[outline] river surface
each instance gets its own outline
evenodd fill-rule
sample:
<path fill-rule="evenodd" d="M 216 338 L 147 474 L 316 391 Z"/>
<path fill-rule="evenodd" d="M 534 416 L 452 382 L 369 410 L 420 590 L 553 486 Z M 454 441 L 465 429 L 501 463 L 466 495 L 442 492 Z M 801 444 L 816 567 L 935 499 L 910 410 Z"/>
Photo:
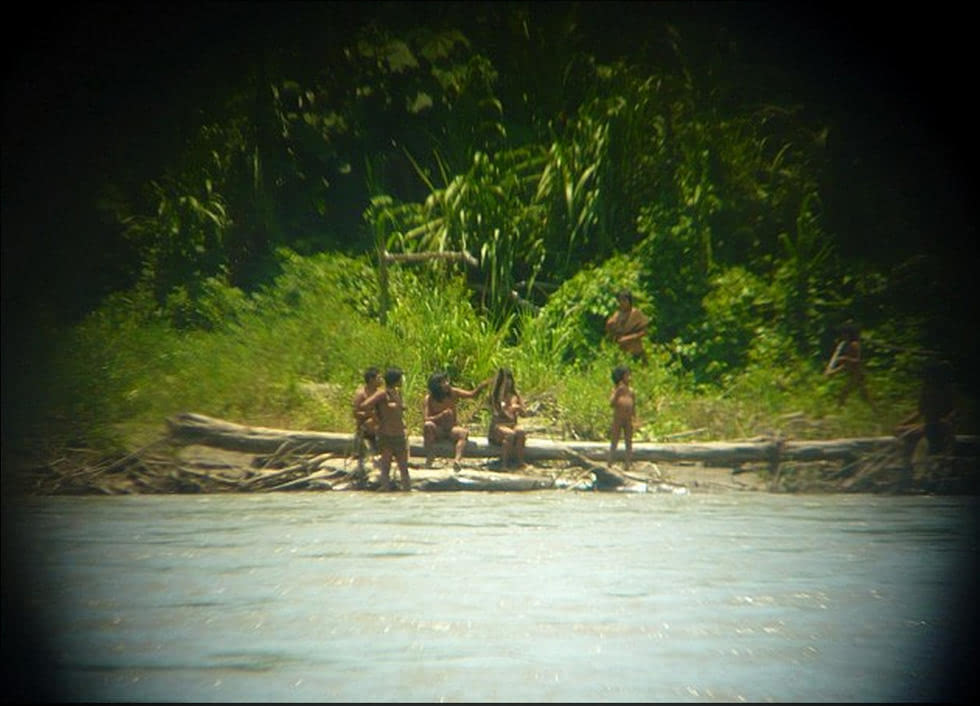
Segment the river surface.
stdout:
<path fill-rule="evenodd" d="M 546 491 L 525 493 L 280 493 L 237 495 L 32 498 L 5 523 L 21 550 L 4 555 L 3 575 L 20 577 L 24 621 L 44 657 L 39 677 L 52 699 L 96 701 L 549 701 L 934 701 L 950 698 L 953 670 L 975 628 L 963 592 L 975 590 L 977 497 L 800 496 L 751 493 L 670 495 Z"/>

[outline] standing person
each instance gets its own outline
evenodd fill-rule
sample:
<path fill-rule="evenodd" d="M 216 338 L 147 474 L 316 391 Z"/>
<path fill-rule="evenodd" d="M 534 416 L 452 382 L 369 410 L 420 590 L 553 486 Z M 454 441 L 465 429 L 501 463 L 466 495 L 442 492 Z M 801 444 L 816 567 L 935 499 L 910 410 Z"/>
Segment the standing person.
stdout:
<path fill-rule="evenodd" d="M 921 439 L 925 436 L 928 446 L 928 455 L 933 456 L 949 452 L 955 444 L 954 426 L 956 414 L 952 369 L 948 362 L 929 363 L 924 370 L 922 386 L 920 392 L 917 411 L 900 422 L 896 430 L 896 435 L 903 441 L 907 465 L 911 460 L 916 447 Z"/>
<path fill-rule="evenodd" d="M 874 412 L 875 407 L 867 387 L 865 379 L 859 328 L 855 325 L 849 324 L 841 327 L 841 336 L 834 353 L 825 370 L 825 375 L 834 375 L 843 370 L 847 377 L 839 395 L 838 404 L 843 405 L 853 390 L 857 389 L 862 398 L 869 404 Z"/>
<path fill-rule="evenodd" d="M 645 363 L 648 359 L 643 343 L 649 324 L 649 318 L 634 306 L 631 290 L 623 289 L 617 293 L 618 309 L 607 320 L 605 326 L 606 334 L 617 343 L 621 350 L 631 355 L 633 359 Z"/>
<path fill-rule="evenodd" d="M 378 419 L 373 407 L 367 410 L 361 409 L 361 404 L 369 397 L 377 391 L 380 385 L 380 373 L 377 367 L 368 367 L 363 374 L 364 384 L 358 387 L 352 401 L 352 407 L 355 424 L 355 434 L 354 441 L 358 472 L 364 472 L 364 447 L 366 442 L 373 454 L 377 451 L 377 443 Z"/>
<path fill-rule="evenodd" d="M 489 379 L 480 383 L 471 391 L 452 386 L 448 374 L 439 372 L 431 375 L 428 381 L 428 392 L 424 399 L 423 408 L 423 436 L 426 460 L 426 465 L 431 466 L 433 462 L 432 445 L 440 439 L 449 438 L 455 440 L 455 453 L 453 466 L 455 473 L 460 470 L 462 457 L 468 437 L 468 429 L 457 424 L 457 400 L 472 398 L 489 385 Z"/>
<path fill-rule="evenodd" d="M 491 418 L 488 440 L 502 447 L 501 465 L 504 469 L 510 464 L 512 456 L 516 458 L 516 468 L 524 468 L 524 452 L 526 440 L 526 432 L 518 426 L 518 417 L 524 410 L 522 398 L 517 391 L 513 374 L 509 368 L 500 368 L 494 379 L 490 398 Z"/>
<path fill-rule="evenodd" d="M 625 467 L 628 471 L 631 467 L 632 453 L 632 438 L 636 416 L 635 409 L 635 392 L 630 388 L 631 374 L 629 367 L 620 365 L 612 371 L 612 379 L 614 386 L 610 399 L 610 405 L 612 409 L 612 422 L 610 436 L 610 449 L 608 463 L 609 468 L 613 465 L 613 459 L 620 435 L 623 434 L 625 450 Z"/>
<path fill-rule="evenodd" d="M 401 392 L 402 372 L 398 367 L 388 368 L 384 375 L 385 387 L 375 392 L 361 403 L 361 409 L 367 411 L 374 407 L 378 420 L 377 441 L 380 453 L 381 488 L 386 491 L 391 489 L 390 470 L 391 461 L 394 456 L 399 466 L 403 491 L 411 490 L 411 484 L 408 468 L 408 445 L 404 421 L 404 405 Z"/>

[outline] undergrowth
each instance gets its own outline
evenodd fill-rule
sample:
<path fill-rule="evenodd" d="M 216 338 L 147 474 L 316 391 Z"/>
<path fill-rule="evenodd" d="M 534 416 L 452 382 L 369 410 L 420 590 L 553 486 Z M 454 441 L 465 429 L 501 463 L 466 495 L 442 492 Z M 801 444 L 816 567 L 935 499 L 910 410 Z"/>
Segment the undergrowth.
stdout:
<path fill-rule="evenodd" d="M 131 448 L 161 435 L 167 417 L 188 410 L 250 425 L 352 432 L 350 400 L 366 366 L 403 368 L 408 433 L 420 434 L 422 401 L 428 376 L 436 370 L 448 370 L 456 386 L 471 388 L 503 366 L 509 366 L 542 434 L 558 438 L 605 440 L 608 434 L 612 368 L 623 362 L 619 351 L 604 339 L 583 355 L 584 334 L 563 332 L 556 316 L 516 315 L 494 325 L 476 311 L 462 277 L 439 270 L 400 268 L 391 273 L 392 306 L 386 327 L 377 322 L 375 275 L 365 260 L 334 255 L 303 258 L 286 253 L 281 276 L 269 287 L 253 295 L 221 293 L 223 304 L 206 328 L 177 329 L 165 312 L 154 310 L 137 291 L 112 297 L 77 326 L 40 333 L 9 392 L 19 396 L 15 417 L 5 413 L 5 445 L 34 443 L 42 436 L 50 454 L 60 447 Z M 875 399 L 874 410 L 855 393 L 842 407 L 836 402 L 841 381 L 822 376 L 823 360 L 796 358 L 790 346 L 770 336 L 758 336 L 744 367 L 709 385 L 698 381 L 668 346 L 650 342 L 648 364 L 631 364 L 638 405 L 637 441 L 738 439 L 764 435 L 817 438 L 890 434 L 899 420 L 915 410 L 918 389 L 913 360 L 869 358 L 867 379 Z M 460 415 L 482 433 L 486 414 L 483 400 L 467 400 Z M 965 399 L 961 424 L 971 425 L 972 401 Z"/>

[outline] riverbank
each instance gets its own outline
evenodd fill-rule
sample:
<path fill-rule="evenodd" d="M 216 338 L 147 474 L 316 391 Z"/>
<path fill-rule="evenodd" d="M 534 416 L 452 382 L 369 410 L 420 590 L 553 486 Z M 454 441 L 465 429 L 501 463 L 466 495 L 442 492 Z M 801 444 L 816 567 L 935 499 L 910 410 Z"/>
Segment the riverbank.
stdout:
<path fill-rule="evenodd" d="M 500 468 L 499 449 L 471 430 L 460 469 L 453 469 L 451 444 L 445 440 L 433 445 L 434 462 L 428 465 L 421 437 L 408 437 L 411 490 L 427 492 L 464 491 L 525 491 L 548 490 L 683 493 L 760 492 L 781 493 L 862 493 L 980 495 L 977 461 L 980 438 L 958 435 L 951 456 L 928 456 L 923 440 L 910 454 L 895 437 L 800 440 L 776 438 L 684 443 L 634 443 L 631 469 L 624 468 L 622 446 L 610 467 L 607 442 L 530 437 L 524 454 L 529 464 L 518 470 Z M 124 494 L 331 491 L 375 491 L 381 488 L 377 459 L 368 458 L 359 468 L 350 434 L 249 426 L 186 412 L 168 420 L 166 430 L 139 448 L 111 455 L 83 448 L 66 449 L 52 461 L 4 464 L 4 489 L 33 495 Z"/>
<path fill-rule="evenodd" d="M 764 462 L 721 466 L 692 462 L 661 463 L 636 460 L 628 471 L 620 462 L 611 467 L 577 453 L 563 459 L 537 460 L 518 470 L 502 470 L 496 457 L 467 457 L 457 472 L 448 456 L 439 456 L 430 467 L 421 456 L 411 455 L 409 467 L 413 492 L 479 491 L 519 492 L 549 490 L 687 494 L 744 492 L 783 493 L 980 494 L 977 469 L 972 459 L 931 459 L 919 448 L 908 466 L 896 454 L 880 452 L 849 461 L 782 462 L 776 470 Z M 79 449 L 51 462 L 18 473 L 17 490 L 36 495 L 269 492 L 377 491 L 380 487 L 380 474 L 375 461 L 368 460 L 361 472 L 354 457 L 344 453 L 311 453 L 283 447 L 274 452 L 259 454 L 201 444 L 174 444 L 171 438 L 163 438 L 128 454 L 105 458 Z"/>

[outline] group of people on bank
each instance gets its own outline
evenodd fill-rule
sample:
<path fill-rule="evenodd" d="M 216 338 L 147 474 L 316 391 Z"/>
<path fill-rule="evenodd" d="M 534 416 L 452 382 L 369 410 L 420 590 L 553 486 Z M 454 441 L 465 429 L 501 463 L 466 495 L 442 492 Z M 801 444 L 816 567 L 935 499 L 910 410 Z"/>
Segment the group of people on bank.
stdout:
<path fill-rule="evenodd" d="M 501 468 L 522 468 L 525 464 L 524 456 L 527 434 L 519 424 L 519 417 L 525 413 L 524 401 L 517 389 L 513 372 L 508 368 L 500 368 L 495 375 L 468 389 L 455 386 L 447 373 L 437 372 L 429 377 L 423 404 L 423 443 L 427 466 L 434 462 L 434 447 L 440 440 L 451 440 L 454 445 L 453 470 L 459 471 L 469 434 L 467 427 L 460 423 L 457 409 L 459 400 L 474 398 L 489 387 L 488 401 L 490 420 L 487 436 L 488 442 L 500 448 Z M 388 368 L 383 374 L 375 366 L 364 371 L 364 382 L 357 390 L 352 401 L 355 430 L 355 445 L 359 466 L 363 470 L 364 446 L 369 446 L 378 454 L 381 485 L 386 491 L 392 487 L 391 466 L 393 461 L 398 465 L 402 489 L 411 487 L 408 466 L 409 448 L 404 417 L 405 404 L 402 395 L 403 371 L 396 367 Z M 612 411 L 610 439 L 610 464 L 620 439 L 624 442 L 627 468 L 631 463 L 633 433 L 636 415 L 635 395 L 630 385 L 630 369 L 622 364 L 612 371 L 613 388 L 609 401 Z M 619 307 L 606 322 L 606 332 L 624 351 L 640 362 L 646 360 L 643 342 L 649 319 L 634 307 L 631 292 L 624 290 L 617 294 Z"/>
<path fill-rule="evenodd" d="M 434 445 L 443 439 L 454 443 L 453 469 L 459 472 L 469 433 L 467 427 L 460 423 L 457 408 L 459 400 L 474 398 L 489 387 L 490 420 L 487 441 L 501 449 L 501 468 L 523 468 L 527 434 L 517 420 L 526 411 L 511 369 L 501 367 L 495 375 L 468 389 L 455 386 L 447 373 L 437 372 L 429 377 L 423 403 L 423 443 L 427 466 L 434 462 Z M 395 366 L 382 373 L 372 366 L 364 372 L 364 384 L 359 387 L 353 399 L 355 442 L 359 468 L 363 469 L 363 451 L 365 443 L 378 454 L 382 489 L 391 489 L 391 462 L 397 462 L 403 490 L 411 488 L 408 467 L 409 448 L 404 419 L 404 402 L 401 391 L 403 372 Z M 952 433 L 952 398 L 948 376 L 931 374 L 925 378 L 919 414 L 903 421 L 896 432 L 908 445 L 923 437 L 928 439 L 931 453 L 937 453 Z M 609 398 L 612 415 L 608 461 L 611 466 L 620 438 L 624 443 L 626 469 L 631 465 L 633 432 L 636 425 L 636 397 L 631 385 L 631 372 L 629 366 L 619 365 L 611 373 L 613 388 Z M 647 358 L 644 343 L 650 319 L 635 307 L 631 291 L 622 290 L 617 293 L 618 308 L 605 321 L 606 335 L 637 363 L 646 364 Z M 874 409 L 865 381 L 859 331 L 855 326 L 846 326 L 825 371 L 828 376 L 844 372 L 847 378 L 838 401 L 842 404 L 854 389 Z"/>
<path fill-rule="evenodd" d="M 487 436 L 489 442 L 501 448 L 501 467 L 523 467 L 526 432 L 519 426 L 518 417 L 525 412 L 523 399 L 517 390 L 512 370 L 501 367 L 492 378 L 483 381 L 470 390 L 454 386 L 448 374 L 440 372 L 430 376 L 423 404 L 423 442 L 427 465 L 431 466 L 434 460 L 434 445 L 441 440 L 454 441 L 453 470 L 459 472 L 469 430 L 459 422 L 457 404 L 459 400 L 473 398 L 489 386 L 490 425 Z M 364 372 L 364 383 L 355 393 L 352 404 L 356 428 L 355 443 L 359 464 L 363 464 L 363 448 L 365 443 L 378 453 L 382 488 L 388 490 L 391 486 L 390 468 L 393 460 L 398 464 L 402 489 L 408 490 L 410 486 L 408 467 L 408 443 L 404 418 L 404 402 L 401 391 L 403 374 L 398 367 L 389 368 L 382 376 L 378 368 L 372 367 Z"/>
<path fill-rule="evenodd" d="M 526 433 L 517 420 L 525 411 L 523 399 L 517 390 L 513 373 L 509 368 L 500 368 L 495 375 L 469 390 L 452 385 L 448 374 L 441 372 L 430 375 L 423 403 L 423 446 L 428 467 L 434 462 L 434 445 L 441 440 L 454 441 L 453 470 L 459 472 L 469 430 L 459 423 L 457 407 L 458 400 L 474 398 L 489 386 L 490 422 L 487 437 L 489 443 L 501 447 L 501 468 L 523 468 Z M 404 401 L 401 392 L 403 373 L 399 368 L 389 368 L 382 376 L 377 367 L 369 367 L 364 374 L 364 382 L 355 393 L 352 403 L 355 426 L 355 445 L 359 466 L 363 469 L 363 452 L 365 444 L 378 454 L 381 488 L 391 490 L 391 461 L 398 465 L 402 490 L 410 489 L 408 465 L 409 448 L 404 419 Z M 609 402 L 612 409 L 610 464 L 620 437 L 624 439 L 627 469 L 630 465 L 635 414 L 635 396 L 630 384 L 630 369 L 626 366 L 618 366 L 612 371 L 613 389 Z"/>

